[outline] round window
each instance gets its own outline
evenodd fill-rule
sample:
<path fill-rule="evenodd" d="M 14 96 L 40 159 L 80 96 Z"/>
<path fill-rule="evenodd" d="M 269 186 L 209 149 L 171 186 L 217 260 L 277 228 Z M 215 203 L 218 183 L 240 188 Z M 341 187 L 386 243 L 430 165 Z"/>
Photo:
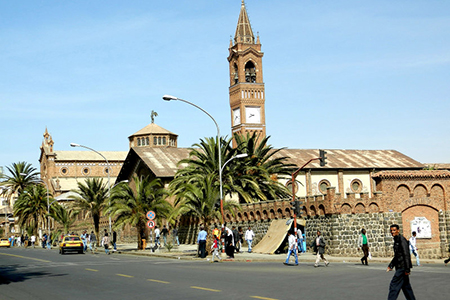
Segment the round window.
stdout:
<path fill-rule="evenodd" d="M 86 167 L 82 169 L 82 174 L 85 175 L 89 175 L 90 171 L 91 170 L 87 167 Z"/>
<path fill-rule="evenodd" d="M 61 169 L 60 167 L 60 171 L 61 175 L 68 175 L 69 171 L 70 170 L 66 167 L 62 167 Z"/>
<path fill-rule="evenodd" d="M 111 174 L 112 176 L 112 170 L 110 168 L 106 167 L 104 168 L 104 172 L 107 176 L 108 172 L 110 176 Z"/>
<path fill-rule="evenodd" d="M 329 181 L 324 179 L 320 181 L 318 187 L 319 185 L 319 189 L 322 194 L 326 194 L 327 192 L 327 188 L 330 187 L 330 183 Z"/>
<path fill-rule="evenodd" d="M 298 184 L 296 181 L 294 185 L 292 185 L 292 181 L 288 181 L 286 184 L 286 186 L 292 194 L 293 193 L 297 193 L 298 189 Z M 291 189 L 294 188 L 294 191 Z"/>

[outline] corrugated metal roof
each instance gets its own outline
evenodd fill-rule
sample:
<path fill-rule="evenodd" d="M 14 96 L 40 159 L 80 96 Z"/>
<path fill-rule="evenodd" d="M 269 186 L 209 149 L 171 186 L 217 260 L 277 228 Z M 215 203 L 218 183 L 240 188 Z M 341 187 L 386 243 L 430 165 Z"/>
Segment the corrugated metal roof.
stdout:
<path fill-rule="evenodd" d="M 141 129 L 137 132 L 130 136 L 140 135 L 155 134 L 169 134 L 177 136 L 177 135 L 153 123 L 148 124 L 148 125 Z"/>
<path fill-rule="evenodd" d="M 61 161 L 104 161 L 104 159 L 98 154 L 92 151 L 85 150 L 87 151 L 55 151 L 56 156 L 55 160 L 56 162 Z M 105 156 L 108 161 L 124 161 L 126 157 L 128 152 L 124 151 L 97 151 Z"/>
<path fill-rule="evenodd" d="M 450 172 L 446 170 L 420 170 L 416 171 L 382 171 L 378 172 L 373 175 L 374 178 L 393 179 L 400 178 L 398 179 L 411 178 L 450 178 Z"/>
<path fill-rule="evenodd" d="M 177 163 L 181 160 L 189 157 L 189 152 L 192 151 L 188 148 L 161 148 L 139 147 L 131 147 L 136 153 L 145 163 L 152 171 L 157 177 L 173 177 L 178 169 Z"/>
<path fill-rule="evenodd" d="M 318 160 L 311 162 L 306 168 L 313 169 L 406 169 L 419 169 L 424 167 L 424 165 L 401 153 L 395 150 L 352 150 L 326 149 L 327 165 L 321 168 Z M 296 165 L 300 167 L 310 159 L 319 157 L 319 149 L 282 149 L 274 156 L 278 157 L 283 156 L 288 157 L 288 162 Z"/>

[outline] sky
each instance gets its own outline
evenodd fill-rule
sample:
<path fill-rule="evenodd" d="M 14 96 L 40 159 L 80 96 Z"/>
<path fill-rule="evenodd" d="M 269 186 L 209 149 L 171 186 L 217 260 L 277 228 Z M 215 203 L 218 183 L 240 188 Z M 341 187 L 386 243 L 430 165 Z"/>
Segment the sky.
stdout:
<path fill-rule="evenodd" d="M 150 123 L 151 110 L 158 112 L 155 123 L 178 135 L 178 147 L 189 147 L 203 138 L 217 135 L 214 123 L 201 111 L 180 101 L 162 101 L 163 94 L 170 94 L 194 103 L 210 113 L 216 120 L 223 136 L 231 137 L 231 116 L 229 100 L 228 46 L 236 28 L 242 0 L 181 0 L 87 1 L 0 0 L 0 109 L 3 139 L 0 145 L 0 166 L 9 166 L 14 162 L 25 161 L 39 169 L 39 155 L 45 129 L 53 136 L 55 150 L 74 150 L 69 143 L 78 143 L 100 151 L 129 151 L 128 137 Z M 450 100 L 450 1 L 420 0 L 379 1 L 333 0 L 246 0 L 246 6 L 254 33 L 259 33 L 263 53 L 263 75 L 265 86 L 266 129 L 270 144 L 275 148 L 308 149 L 332 149 L 397 150 L 422 163 L 450 163 Z"/>

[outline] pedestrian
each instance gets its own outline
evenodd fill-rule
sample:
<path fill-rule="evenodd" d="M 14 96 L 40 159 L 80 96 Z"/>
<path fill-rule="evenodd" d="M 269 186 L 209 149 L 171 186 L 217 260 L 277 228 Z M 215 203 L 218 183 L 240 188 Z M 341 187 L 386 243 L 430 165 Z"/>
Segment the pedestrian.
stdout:
<path fill-rule="evenodd" d="M 369 244 L 368 239 L 366 235 L 366 230 L 363 228 L 361 231 L 361 233 L 358 238 L 358 249 L 362 250 L 363 252 L 363 256 L 361 259 L 362 264 L 364 265 L 368 265 L 369 248 Z"/>
<path fill-rule="evenodd" d="M 288 265 L 291 254 L 294 254 L 295 260 L 295 264 L 297 267 L 298 263 L 297 246 L 297 241 L 296 237 L 293 232 L 289 231 L 288 234 L 288 252 L 286 260 L 283 264 Z"/>
<path fill-rule="evenodd" d="M 420 262 L 419 255 L 417 251 L 418 250 L 416 244 L 416 231 L 414 231 L 413 230 L 412 235 L 409 240 L 410 248 L 411 253 L 416 257 L 416 262 L 417 266 L 420 266 Z"/>
<path fill-rule="evenodd" d="M 95 235 L 94 231 L 91 231 L 91 233 L 89 237 L 89 247 L 91 251 L 91 253 L 95 253 L 97 241 L 96 235 Z"/>
<path fill-rule="evenodd" d="M 51 246 L 52 242 L 51 238 L 51 234 L 49 232 L 49 236 L 48 234 L 46 242 L 47 250 L 51 250 Z"/>
<path fill-rule="evenodd" d="M 31 240 L 31 244 L 33 248 L 35 248 L 36 236 L 33 234 L 30 239 Z"/>
<path fill-rule="evenodd" d="M 27 248 L 28 246 L 29 238 L 27 233 L 24 238 L 24 247 Z"/>
<path fill-rule="evenodd" d="M 172 231 L 173 240 L 174 244 L 177 244 L 177 246 L 181 246 L 180 245 L 178 234 L 178 230 L 176 226 L 175 226 Z"/>
<path fill-rule="evenodd" d="M 245 233 L 245 240 L 247 241 L 248 247 L 248 253 L 251 253 L 252 251 L 252 242 L 255 235 L 253 231 L 250 226 L 249 226 L 246 232 Z"/>
<path fill-rule="evenodd" d="M 81 235 L 80 237 L 83 243 L 83 252 L 86 252 L 87 246 L 87 232 L 88 231 L 84 230 Z"/>
<path fill-rule="evenodd" d="M 155 247 L 156 245 L 160 246 L 160 230 L 157 225 L 156 227 L 155 225 Z"/>
<path fill-rule="evenodd" d="M 297 234 L 296 239 L 297 237 L 297 243 L 298 253 L 303 253 L 303 234 L 301 229 L 299 228 L 297 228 Z"/>
<path fill-rule="evenodd" d="M 107 232 L 106 231 L 105 235 L 102 240 L 102 243 L 104 247 L 105 251 L 105 252 L 108 256 L 110 254 L 109 249 L 110 238 L 109 237 Z"/>
<path fill-rule="evenodd" d="M 167 242 L 167 236 L 169 233 L 168 228 L 167 230 L 166 225 L 163 225 L 163 230 L 162 228 L 161 233 L 163 237 L 164 242 L 164 246 L 166 246 Z"/>
<path fill-rule="evenodd" d="M 23 235 L 19 236 L 17 238 L 17 247 L 21 247 L 22 243 L 21 245 L 23 239 Z"/>
<path fill-rule="evenodd" d="M 242 252 L 242 248 L 244 233 L 242 227 L 239 226 L 238 228 L 238 232 L 239 248 L 239 252 Z"/>
<path fill-rule="evenodd" d="M 232 226 L 233 240 L 233 242 L 236 254 L 237 253 L 239 253 L 239 248 L 238 244 L 239 240 L 239 233 L 235 226 Z"/>
<path fill-rule="evenodd" d="M 447 266 L 447 265 L 450 261 L 450 257 L 448 257 L 445 261 L 444 259 L 445 266 Z M 449 243 L 449 247 L 448 251 L 450 252 L 450 245 Z"/>
<path fill-rule="evenodd" d="M 415 300 L 415 298 L 410 282 L 409 276 L 411 272 L 412 266 L 411 258 L 410 253 L 408 242 L 400 233 L 399 229 L 399 225 L 395 224 L 390 226 L 390 230 L 391 234 L 394 238 L 394 257 L 387 268 L 386 272 L 392 271 L 395 266 L 396 271 L 390 283 L 389 288 L 388 300 L 393 300 L 397 299 L 401 289 L 404 295 L 407 300 Z"/>
<path fill-rule="evenodd" d="M 45 248 L 45 247 L 47 239 L 47 235 L 45 232 L 42 238 L 42 243 L 41 244 L 42 248 L 46 249 Z"/>
<path fill-rule="evenodd" d="M 234 242 L 234 238 L 232 230 L 231 230 L 227 227 L 225 227 L 226 234 L 225 241 L 225 250 L 228 259 L 234 259 L 234 250 L 235 249 Z"/>
<path fill-rule="evenodd" d="M 318 229 L 316 238 L 313 241 L 311 247 L 312 247 L 314 248 L 314 252 L 316 252 L 316 259 L 314 267 L 318 267 L 320 260 L 323 260 L 325 264 L 326 267 L 327 265 L 328 267 L 329 263 L 324 256 L 325 248 L 326 244 L 324 240 L 323 236 L 321 236 L 321 230 L 320 232 Z"/>
<path fill-rule="evenodd" d="M 114 253 L 116 250 L 117 252 L 117 234 L 115 230 L 114 230 L 112 234 L 112 243 Z"/>
<path fill-rule="evenodd" d="M 220 257 L 219 250 L 219 244 L 220 242 L 218 236 L 214 235 L 213 236 L 213 243 L 211 247 L 212 253 L 212 257 L 211 262 L 212 264 L 215 260 L 215 258 L 216 256 L 219 262 L 221 262 L 222 261 Z"/>
<path fill-rule="evenodd" d="M 199 231 L 197 241 L 199 253 L 201 258 L 205 258 L 206 256 L 206 244 L 207 232 L 205 231 L 203 226 L 200 227 L 200 233 Z"/>

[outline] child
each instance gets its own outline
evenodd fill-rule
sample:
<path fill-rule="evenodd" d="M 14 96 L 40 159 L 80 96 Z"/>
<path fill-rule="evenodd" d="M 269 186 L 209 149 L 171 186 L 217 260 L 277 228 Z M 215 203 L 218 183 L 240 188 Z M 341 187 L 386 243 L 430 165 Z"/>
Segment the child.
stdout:
<path fill-rule="evenodd" d="M 211 247 L 212 252 L 212 256 L 211 263 L 213 263 L 215 258 L 216 256 L 218 260 L 220 263 L 221 261 L 221 259 L 219 253 L 219 240 L 218 236 L 215 236 L 214 234 L 214 238 L 213 243 Z"/>

